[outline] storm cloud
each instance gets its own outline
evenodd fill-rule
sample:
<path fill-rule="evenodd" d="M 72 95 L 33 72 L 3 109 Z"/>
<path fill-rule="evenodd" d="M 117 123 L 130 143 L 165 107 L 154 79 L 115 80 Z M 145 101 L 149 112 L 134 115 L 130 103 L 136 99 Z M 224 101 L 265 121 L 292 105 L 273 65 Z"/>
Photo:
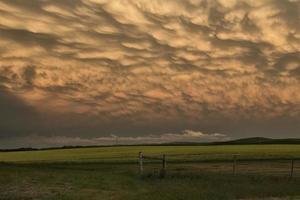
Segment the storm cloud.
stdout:
<path fill-rule="evenodd" d="M 300 0 L 151 0 L 33 0 L 29 1 L 13 0 L 0 0 L 0 138 L 13 138 L 33 135 L 41 137 L 61 137 L 89 139 L 109 136 L 113 134 L 123 137 L 145 137 L 152 135 L 160 136 L 169 133 L 180 133 L 184 130 L 191 130 L 209 133 L 221 133 L 233 138 L 253 136 L 286 137 L 298 137 L 300 129 Z"/>

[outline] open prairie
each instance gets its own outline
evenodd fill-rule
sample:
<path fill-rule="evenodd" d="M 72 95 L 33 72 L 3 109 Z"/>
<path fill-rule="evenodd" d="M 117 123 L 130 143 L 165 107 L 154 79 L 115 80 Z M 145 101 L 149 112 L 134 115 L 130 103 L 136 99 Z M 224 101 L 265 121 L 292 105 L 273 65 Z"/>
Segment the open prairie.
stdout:
<path fill-rule="evenodd" d="M 300 158 L 300 145 L 273 145 L 218 145 L 196 146 L 121 146 L 85 148 L 63 149 L 46 150 L 36 151 L 4 152 L 0 154 L 0 161 L 3 162 L 130 162 L 132 163 L 137 161 L 138 153 L 142 152 L 146 155 L 156 156 L 166 154 L 168 161 L 174 162 L 176 161 L 181 162 L 192 161 L 215 161 L 230 160 L 232 159 L 232 155 L 237 154 L 240 159 L 283 159 Z"/>
<path fill-rule="evenodd" d="M 300 161 L 296 161 L 300 156 L 300 145 L 214 145 L 210 146 L 124 146 L 66 149 L 12 152 L 0 152 L 0 199 L 114 199 L 213 199 L 255 199 L 276 197 L 282 199 L 299 199 L 300 193 Z M 165 178 L 160 178 L 159 173 L 161 166 L 160 161 L 144 161 L 144 176 L 139 176 L 138 154 L 141 150 L 146 155 L 158 157 L 165 153 L 167 162 L 167 173 Z M 233 155 L 237 155 L 236 174 L 232 174 L 233 164 Z M 290 177 L 291 162 L 294 158 L 294 167 L 293 178 Z"/>
<path fill-rule="evenodd" d="M 0 0 L 0 200 L 186 200 L 300 200 L 300 14 L 300 0 Z"/>

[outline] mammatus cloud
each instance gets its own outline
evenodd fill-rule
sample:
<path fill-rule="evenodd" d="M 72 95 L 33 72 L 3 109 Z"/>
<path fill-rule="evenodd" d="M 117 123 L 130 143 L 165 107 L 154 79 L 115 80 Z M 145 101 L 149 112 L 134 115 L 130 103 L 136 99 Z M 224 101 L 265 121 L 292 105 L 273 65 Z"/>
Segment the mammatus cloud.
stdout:
<path fill-rule="evenodd" d="M 113 135 L 109 136 L 105 136 L 94 138 L 89 138 L 87 139 L 79 137 L 53 136 L 48 136 L 32 135 L 20 137 L 10 138 L 5 139 L 0 142 L 0 144 L 3 149 L 7 149 L 14 148 L 16 145 L 19 146 L 35 148 L 52 147 L 73 146 L 82 145 L 80 146 L 101 145 L 117 145 L 140 144 L 157 144 L 177 142 L 205 142 L 218 141 L 222 140 L 229 139 L 226 135 L 217 133 L 209 134 L 204 133 L 197 131 L 185 130 L 180 133 L 170 133 L 158 135 L 154 135 L 132 136 L 119 136 Z"/>
<path fill-rule="evenodd" d="M 246 0 L 123 0 L 36 0 L 27 1 L 0 0 L 0 95 L 1 109 L 6 111 L 0 113 L 0 137 L 13 137 L 30 135 L 34 133 L 45 137 L 52 136 L 92 138 L 114 134 L 135 137 L 150 134 L 159 135 L 168 132 L 177 132 L 187 129 L 225 133 L 233 137 L 260 135 L 276 137 L 297 137 L 300 129 L 300 0 L 264 0 L 260 1 Z"/>

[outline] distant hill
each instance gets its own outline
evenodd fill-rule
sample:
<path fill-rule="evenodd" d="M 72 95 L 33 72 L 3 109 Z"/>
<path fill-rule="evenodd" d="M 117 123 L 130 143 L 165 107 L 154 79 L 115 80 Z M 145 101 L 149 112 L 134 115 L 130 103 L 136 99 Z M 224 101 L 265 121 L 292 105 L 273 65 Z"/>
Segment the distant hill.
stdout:
<path fill-rule="evenodd" d="M 224 145 L 229 144 L 227 145 L 238 144 L 300 144 L 300 139 L 296 138 L 277 139 L 276 139 L 261 137 L 253 137 L 249 138 L 244 138 L 235 140 L 220 142 L 214 142 L 210 144 L 219 145 Z"/>
<path fill-rule="evenodd" d="M 166 143 L 162 145 L 175 146 L 180 146 L 185 145 L 183 146 L 189 145 L 187 146 L 210 145 L 230 145 L 257 144 L 300 144 L 300 139 L 296 138 L 295 138 L 275 139 L 262 137 L 252 137 L 248 138 L 244 138 L 233 140 L 217 142 L 176 142 Z"/>
<path fill-rule="evenodd" d="M 220 145 L 237 145 L 258 144 L 300 144 L 300 138 L 298 138 L 275 139 L 262 137 L 252 137 L 248 138 L 245 138 L 234 140 L 218 142 L 201 142 L 203 143 L 197 142 L 174 142 L 170 143 L 154 144 L 140 144 L 128 145 L 124 144 L 114 145 L 96 146 L 65 146 L 59 147 L 37 148 L 27 148 L 7 149 L 0 149 L 0 152 L 22 151 L 26 151 L 47 150 L 64 149 L 85 148 L 103 147 L 128 146 L 199 146 Z"/>

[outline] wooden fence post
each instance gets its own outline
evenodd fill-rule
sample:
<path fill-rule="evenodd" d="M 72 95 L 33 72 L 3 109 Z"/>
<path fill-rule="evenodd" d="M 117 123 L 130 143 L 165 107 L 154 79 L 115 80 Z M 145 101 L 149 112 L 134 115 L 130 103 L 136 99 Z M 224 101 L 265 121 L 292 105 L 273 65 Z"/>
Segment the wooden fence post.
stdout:
<path fill-rule="evenodd" d="M 293 178 L 294 168 L 294 159 L 292 159 L 291 162 L 291 167 L 290 174 L 290 178 Z"/>
<path fill-rule="evenodd" d="M 143 174 L 143 153 L 141 152 L 139 152 L 139 172 L 142 177 Z"/>
<path fill-rule="evenodd" d="M 237 159 L 237 155 L 233 155 L 233 175 L 236 175 L 236 169 Z"/>
<path fill-rule="evenodd" d="M 166 158 L 165 154 L 163 154 L 162 159 L 162 167 L 160 175 L 161 178 L 164 178 L 166 174 Z"/>

